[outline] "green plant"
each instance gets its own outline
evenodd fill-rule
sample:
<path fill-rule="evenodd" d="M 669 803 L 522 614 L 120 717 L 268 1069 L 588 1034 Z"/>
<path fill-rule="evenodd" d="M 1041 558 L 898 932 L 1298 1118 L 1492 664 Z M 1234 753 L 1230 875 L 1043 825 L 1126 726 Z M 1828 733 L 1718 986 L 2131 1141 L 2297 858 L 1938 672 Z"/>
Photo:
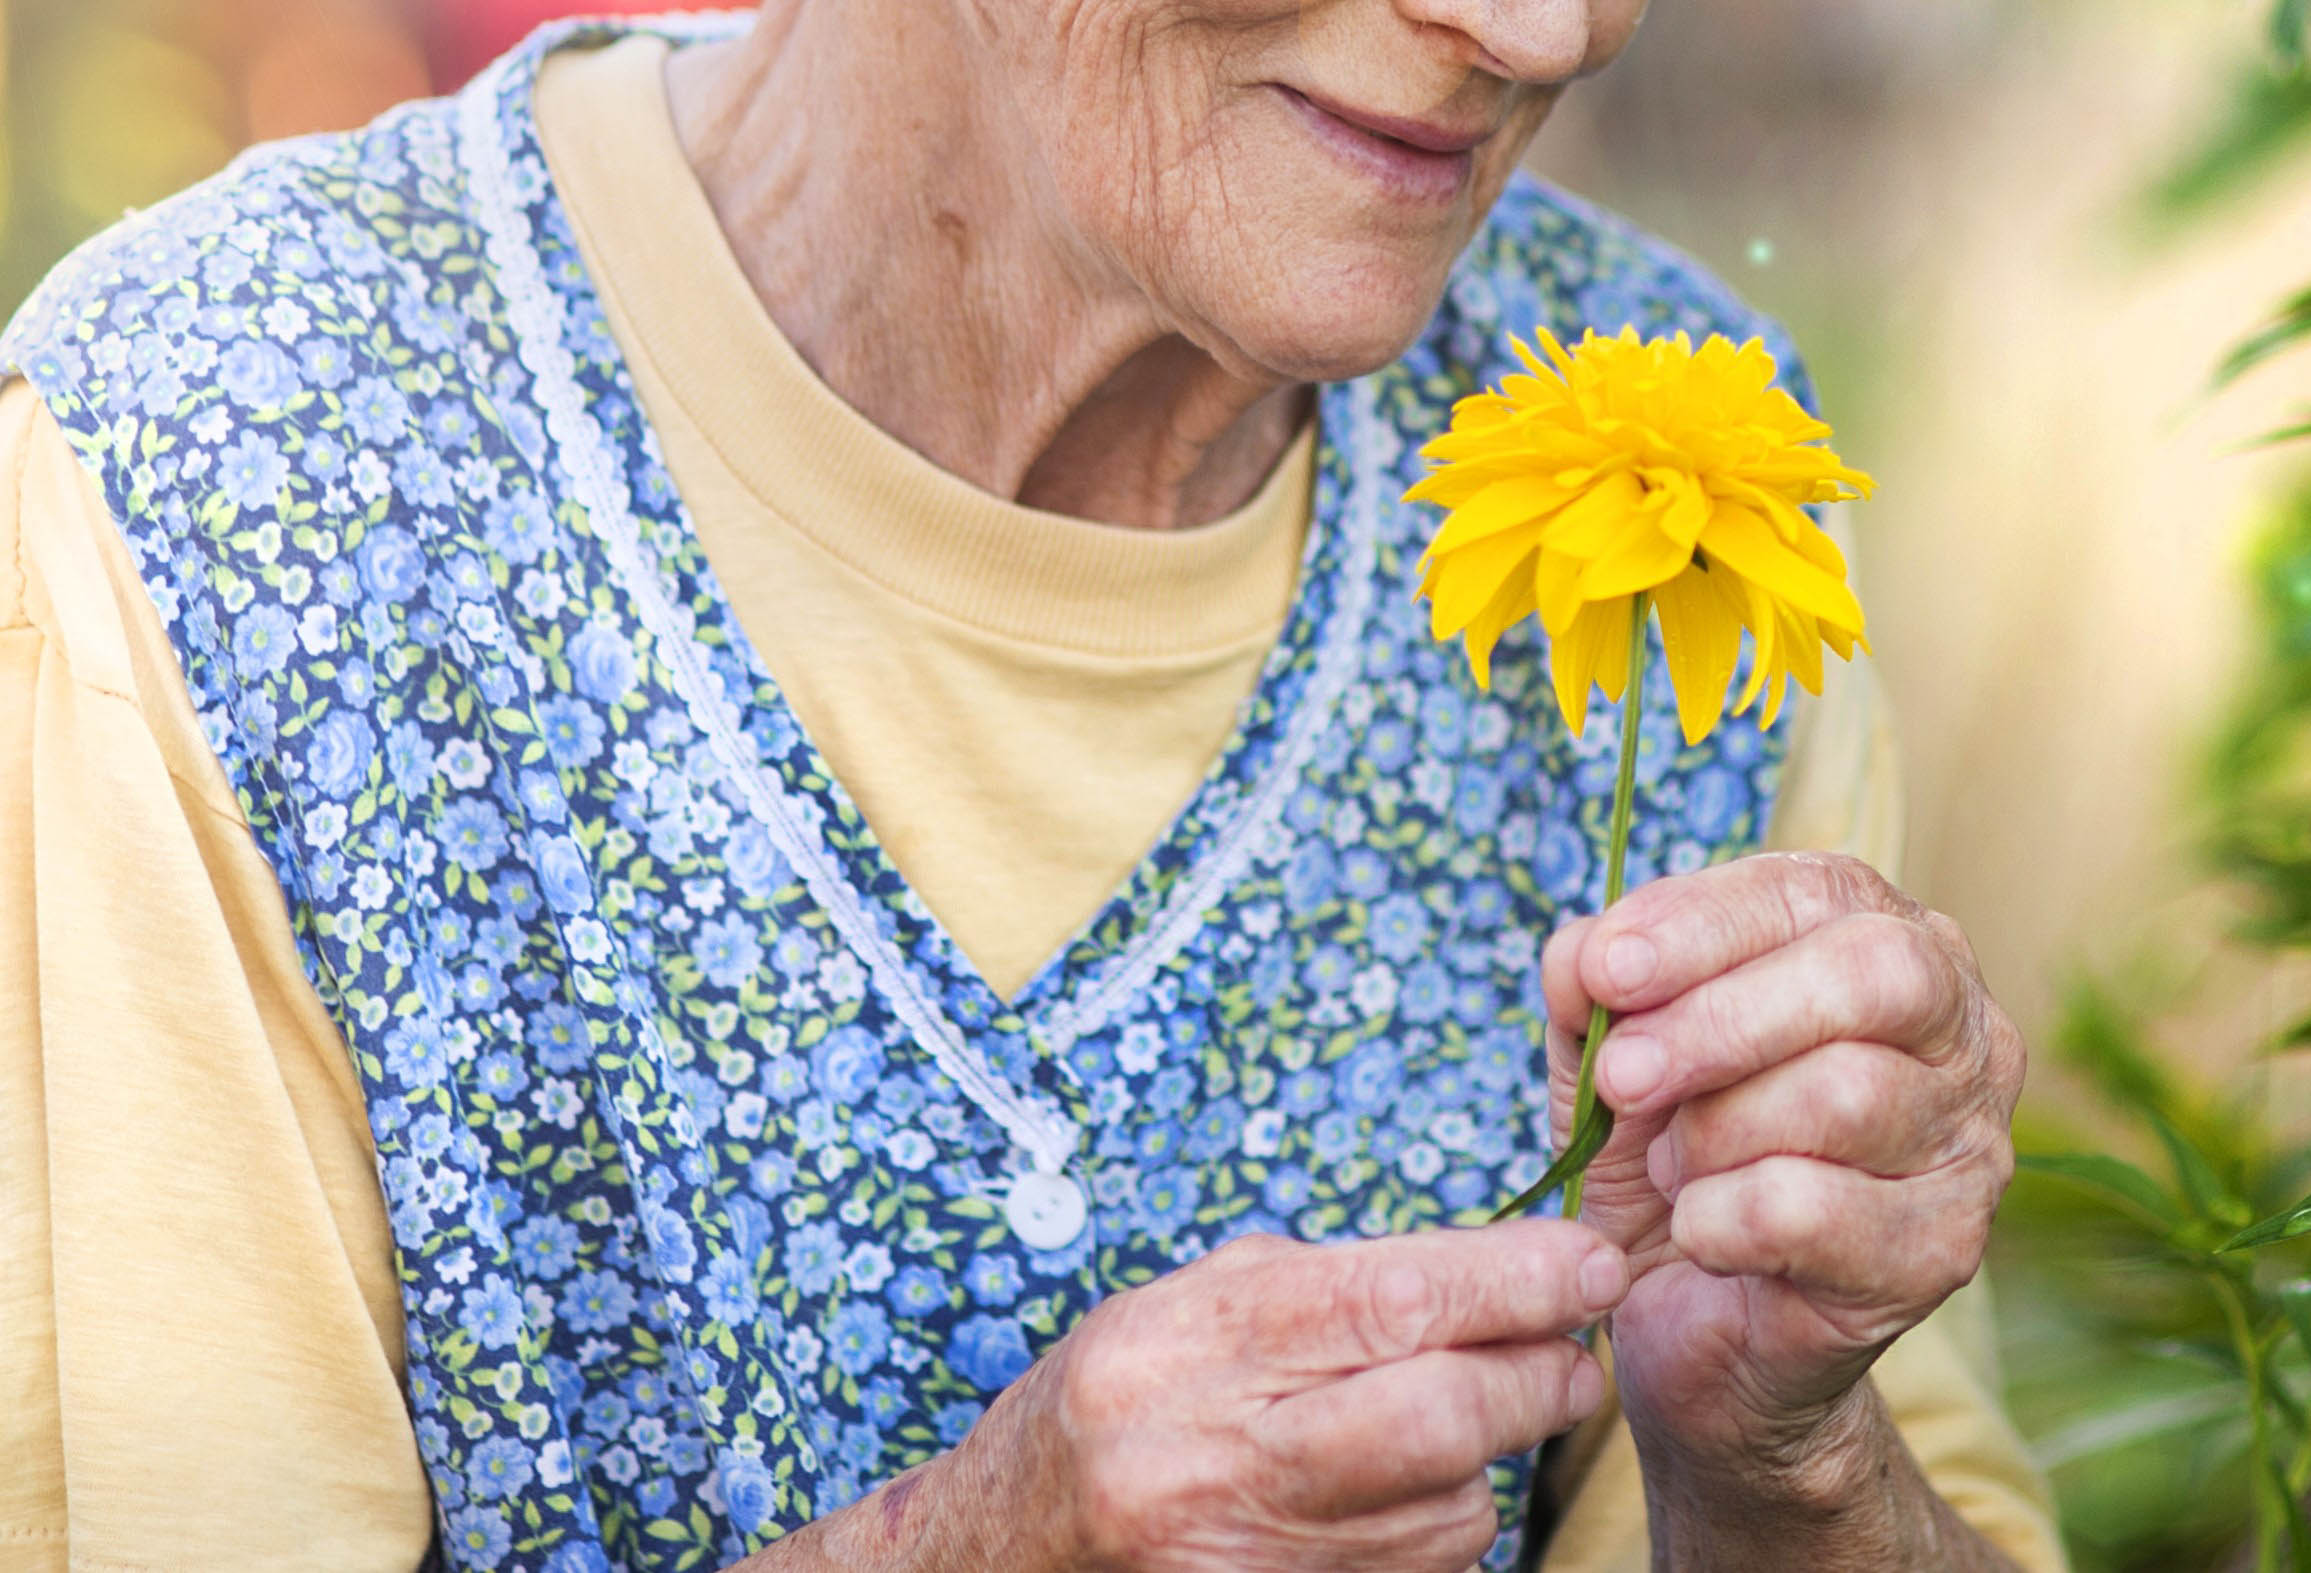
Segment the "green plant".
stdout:
<path fill-rule="evenodd" d="M 2011 1298 L 2037 1308 L 2014 1341 L 2016 1405 L 2059 1479 L 2082 1563 L 2115 1569 L 2216 1567 L 2244 1524 L 2252 1524 L 2257 1572 L 2311 1569 L 2311 1532 L 2302 1503 L 2311 1486 L 2311 1219 L 2305 1158 L 2262 1118 L 2256 1097 L 2213 1098 L 2166 1071 L 2145 999 L 2091 983 L 2078 988 L 2058 1041 L 2063 1056 L 2135 1130 L 2143 1163 L 2106 1151 L 2052 1151 L 2064 1135 L 2042 1124 L 2024 1133 L 2026 1152 L 2008 1239 L 2029 1242 L 2000 1265 Z"/>
<path fill-rule="evenodd" d="M 2213 123 L 2148 190 L 2144 209 L 2154 232 L 2168 234 L 2191 227 L 2227 198 L 2283 167 L 2311 141 L 2311 0 L 2274 0 L 2266 22 L 2266 49 L 2243 69 Z M 2224 356 L 2214 373 L 2213 388 L 2218 392 L 2248 372 L 2311 338 L 2311 283 L 2283 300 L 2262 324 Z M 2261 440 L 2265 444 L 2311 439 L 2311 406 Z"/>
<path fill-rule="evenodd" d="M 2009 1317 L 2015 1406 L 2062 1490 L 2066 1524 L 2081 1566 L 2121 1573 L 2203 1566 L 2311 1573 L 2311 1156 L 2269 1114 L 2270 1057 L 2311 1047 L 2311 1017 L 2267 1034 L 2245 1086 L 2221 1096 L 2177 1076 L 2160 1030 L 2183 1005 L 2210 1006 L 2209 987 L 2139 975 L 2124 986 L 2094 979 L 2075 987 L 2057 1047 L 2132 1140 L 2128 1153 L 2097 1150 L 2092 1131 L 2040 1118 L 2021 1132 L 2024 1175 L 2004 1224 L 2000 1270 L 2019 1313 Z M 2259 640 L 2247 685 L 2209 755 L 2202 793 L 2210 871 L 2246 908 L 2237 933 L 2249 956 L 2270 967 L 2311 955 L 2311 482 L 2274 519 L 2251 561 Z M 2149 208 L 2165 229 L 2194 223 L 2223 195 L 2266 176 L 2311 140 L 2311 0 L 2275 0 L 2267 19 L 2268 49 L 2212 128 L 2151 190 Z M 2211 380 L 2217 392 L 2266 363 L 2311 347 L 2311 284 L 2222 357 Z M 2310 409 L 2263 440 L 2266 444 L 2311 438 Z"/>

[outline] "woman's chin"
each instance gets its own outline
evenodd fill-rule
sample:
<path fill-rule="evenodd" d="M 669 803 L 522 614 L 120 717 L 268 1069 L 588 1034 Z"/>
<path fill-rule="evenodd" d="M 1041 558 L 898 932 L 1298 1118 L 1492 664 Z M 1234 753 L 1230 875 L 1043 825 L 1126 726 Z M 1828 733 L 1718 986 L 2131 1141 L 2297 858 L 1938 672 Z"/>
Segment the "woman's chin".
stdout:
<path fill-rule="evenodd" d="M 1340 382 L 1368 374 L 1396 360 L 1430 323 L 1441 299 L 1446 275 L 1440 272 L 1366 268 L 1347 273 L 1304 272 L 1271 289 L 1261 305 L 1232 337 L 1246 358 L 1282 377 L 1301 382 Z"/>

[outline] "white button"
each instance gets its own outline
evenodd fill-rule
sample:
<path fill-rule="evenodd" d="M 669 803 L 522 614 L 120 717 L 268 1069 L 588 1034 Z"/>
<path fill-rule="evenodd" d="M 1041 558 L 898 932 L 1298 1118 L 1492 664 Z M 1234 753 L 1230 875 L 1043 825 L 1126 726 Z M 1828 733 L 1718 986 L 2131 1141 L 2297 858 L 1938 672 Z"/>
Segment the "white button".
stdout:
<path fill-rule="evenodd" d="M 1085 1196 L 1078 1183 L 1064 1174 L 1029 1172 L 1015 1179 L 1004 1202 L 1005 1217 L 1015 1235 L 1031 1249 L 1051 1252 L 1069 1244 L 1081 1234 L 1089 1217 Z"/>

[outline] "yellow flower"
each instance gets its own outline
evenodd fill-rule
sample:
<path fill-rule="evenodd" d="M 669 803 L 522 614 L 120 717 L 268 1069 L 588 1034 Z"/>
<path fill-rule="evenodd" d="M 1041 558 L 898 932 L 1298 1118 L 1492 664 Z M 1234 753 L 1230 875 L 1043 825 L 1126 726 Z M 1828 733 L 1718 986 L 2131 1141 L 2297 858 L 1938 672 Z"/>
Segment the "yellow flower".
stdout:
<path fill-rule="evenodd" d="M 1642 342 L 1631 328 L 1614 339 L 1590 334 L 1573 352 L 1541 332 L 1545 363 L 1520 341 L 1513 346 L 1529 373 L 1459 403 L 1450 430 L 1423 451 L 1439 467 L 1406 496 L 1451 510 L 1423 562 L 1435 637 L 1464 636 L 1472 673 L 1489 688 L 1491 650 L 1506 629 L 1536 609 L 1550 640 L 1549 659 L 1558 703 L 1576 734 L 1583 730 L 1592 683 L 1617 700 L 1627 685 L 1633 596 L 1653 597 L 1687 742 L 1707 736 L 1722 715 L 1745 627 L 1755 640 L 1756 662 L 1736 714 L 1764 697 L 1760 726 L 1776 718 L 1790 677 L 1819 694 L 1824 642 L 1845 659 L 1867 645 L 1863 610 L 1846 583 L 1844 556 L 1803 507 L 1869 496 L 1875 483 L 1822 444 L 1832 433 L 1775 385 L 1778 365 L 1760 342 L 1737 347 L 1715 335 L 1695 351 L 1686 337 Z"/>

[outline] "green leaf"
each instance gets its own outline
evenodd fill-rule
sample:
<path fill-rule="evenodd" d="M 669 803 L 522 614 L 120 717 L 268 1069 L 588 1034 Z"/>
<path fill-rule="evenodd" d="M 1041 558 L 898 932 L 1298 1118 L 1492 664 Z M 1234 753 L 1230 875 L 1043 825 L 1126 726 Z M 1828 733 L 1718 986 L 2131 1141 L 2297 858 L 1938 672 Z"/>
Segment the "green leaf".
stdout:
<path fill-rule="evenodd" d="M 2306 1016 L 2265 1042 L 2259 1049 L 2259 1054 L 2266 1057 L 2286 1054 L 2311 1046 L 2311 1016 Z"/>
<path fill-rule="evenodd" d="M 2147 213 L 2154 225 L 2169 231 L 2192 222 L 2245 185 L 2271 171 L 2311 130 L 2311 75 L 2273 73 L 2257 61 L 2222 98 L 2221 118 L 2200 137 L 2196 149 L 2159 179 L 2147 196 Z"/>
<path fill-rule="evenodd" d="M 1564 1151 L 1556 1157 L 1538 1181 L 1495 1213 L 1490 1221 L 1499 1222 L 1522 1214 L 1582 1173 L 1610 1138 L 1614 1120 L 1612 1110 L 1600 1100 L 1593 1104 L 1589 1117 L 1574 1132 Z"/>
<path fill-rule="evenodd" d="M 2311 0 L 2276 0 L 2269 19 L 2268 32 L 2270 46 L 2283 65 L 2292 70 L 2301 70 L 2306 62 L 2307 42 L 2311 42 Z"/>
<path fill-rule="evenodd" d="M 2181 1211 L 2153 1177 L 2133 1165 L 2112 1156 L 2097 1154 L 2022 1154 L 2017 1156 L 2017 1168 L 2063 1181 L 2166 1237 L 2182 1227 L 2185 1221 Z"/>
<path fill-rule="evenodd" d="M 2311 288 L 2306 288 L 2286 301 L 2271 321 L 2234 346 L 2219 365 L 2214 378 L 2214 387 L 2220 389 L 2232 383 L 2245 373 L 2311 335 Z"/>
<path fill-rule="evenodd" d="M 2137 1003 L 2122 999 L 2104 981 L 2086 977 L 2070 989 L 2054 1038 L 2062 1060 L 2092 1079 L 2097 1089 L 2118 1108 L 2135 1114 L 2157 1116 L 2172 1112 L 2181 1102 L 2170 1071 L 2145 1040 L 2142 1025 L 2143 1010 Z"/>
<path fill-rule="evenodd" d="M 2265 433 L 2241 445 L 2239 452 L 2246 452 L 2311 438 L 2311 421 L 2305 421 Z"/>
<path fill-rule="evenodd" d="M 2201 1151 L 2163 1117 L 2153 1112 L 2147 1116 L 2173 1164 L 2185 1201 L 2196 1216 L 2236 1227 L 2241 1220 L 2252 1216 L 2245 1203 L 2216 1173 Z"/>
<path fill-rule="evenodd" d="M 2244 1405 L 2244 1393 L 2237 1384 L 2222 1384 L 2134 1401 L 2091 1413 L 2039 1438 L 2031 1447 L 2032 1458 L 2043 1470 L 2053 1470 L 2080 1460 L 2096 1457 L 2135 1443 L 2213 1421 L 2238 1416 Z"/>
<path fill-rule="evenodd" d="M 2311 1198 L 2307 1198 L 2291 1208 L 2263 1220 L 2243 1230 L 2218 1248 L 2224 1252 L 2253 1249 L 2295 1238 L 2311 1232 Z"/>

